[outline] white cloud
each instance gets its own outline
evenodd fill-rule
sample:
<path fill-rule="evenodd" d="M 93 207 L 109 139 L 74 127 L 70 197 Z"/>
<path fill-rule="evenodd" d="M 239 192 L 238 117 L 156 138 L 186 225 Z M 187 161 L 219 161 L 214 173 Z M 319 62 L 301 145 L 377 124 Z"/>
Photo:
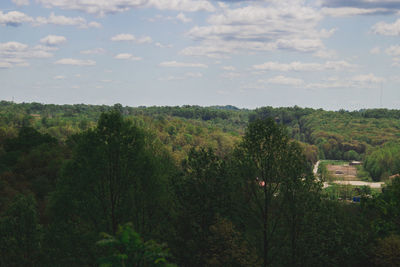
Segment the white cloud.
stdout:
<path fill-rule="evenodd" d="M 46 45 L 51 46 L 56 46 L 64 43 L 68 40 L 63 36 L 51 35 L 48 35 L 40 40 L 40 42 Z"/>
<path fill-rule="evenodd" d="M 131 34 L 119 34 L 114 36 L 110 39 L 113 41 L 132 41 L 136 40 L 135 36 Z"/>
<path fill-rule="evenodd" d="M 207 68 L 208 66 L 204 64 L 198 63 L 188 63 L 173 61 L 169 61 L 167 62 L 163 62 L 159 64 L 159 66 L 164 67 L 184 67 L 201 68 Z"/>
<path fill-rule="evenodd" d="M 176 16 L 176 20 L 177 19 L 182 22 L 185 23 L 191 22 L 193 20 L 191 19 L 186 17 L 185 14 L 181 13 L 180 13 Z"/>
<path fill-rule="evenodd" d="M 220 68 L 224 69 L 222 70 L 230 71 L 234 71 L 237 69 L 233 66 L 224 66 Z"/>
<path fill-rule="evenodd" d="M 155 46 L 162 48 L 169 48 L 173 47 L 171 44 L 167 45 L 162 44 L 158 42 L 154 44 L 157 45 Z"/>
<path fill-rule="evenodd" d="M 266 83 L 273 84 L 291 86 L 299 86 L 303 84 L 305 82 L 301 79 L 296 78 L 281 76 L 283 75 L 278 75 L 280 76 L 273 77 L 265 81 Z"/>
<path fill-rule="evenodd" d="M 376 55 L 380 54 L 381 50 L 380 51 L 380 47 L 375 47 L 370 50 L 370 54 Z"/>
<path fill-rule="evenodd" d="M 352 88 L 368 88 L 378 87 L 380 83 L 387 81 L 382 77 L 378 77 L 371 73 L 369 74 L 362 74 L 347 78 L 331 77 L 321 82 L 311 83 L 305 85 L 305 88 L 317 89 L 336 88 L 343 88 L 347 89 Z"/>
<path fill-rule="evenodd" d="M 55 64 L 64 65 L 84 66 L 91 66 L 96 65 L 96 62 L 92 60 L 85 60 L 69 58 L 64 58 L 55 62 Z"/>
<path fill-rule="evenodd" d="M 157 80 L 164 81 L 172 81 L 185 80 L 191 78 L 199 78 L 203 77 L 203 74 L 199 72 L 188 72 L 181 76 L 169 76 L 161 78 L 160 78 Z"/>
<path fill-rule="evenodd" d="M 58 80 L 64 80 L 66 77 L 62 75 L 58 75 L 54 77 L 53 78 L 53 79 Z"/>
<path fill-rule="evenodd" d="M 336 51 L 327 49 L 321 49 L 319 50 L 313 54 L 313 56 L 324 59 L 330 59 L 336 57 Z"/>
<path fill-rule="evenodd" d="M 139 44 L 152 43 L 152 38 L 148 36 L 143 36 L 145 37 L 143 37 L 139 38 L 135 41 Z"/>
<path fill-rule="evenodd" d="M 30 4 L 29 0 L 12 0 L 12 2 L 18 6 L 26 6 Z"/>
<path fill-rule="evenodd" d="M 289 50 L 303 52 L 316 52 L 325 48 L 321 38 L 329 38 L 337 29 L 318 29 L 318 26 L 323 17 L 318 10 L 306 5 L 301 1 L 288 2 L 284 1 L 274 1 L 267 6 L 259 4 L 250 5 L 232 9 L 228 8 L 219 10 L 219 13 L 210 16 L 207 20 L 209 25 L 193 27 L 186 35 L 190 37 L 200 45 L 185 48 L 180 53 L 184 55 L 200 56 L 215 57 L 226 57 L 233 53 L 244 52 L 283 50 Z"/>
<path fill-rule="evenodd" d="M 125 34 L 119 34 L 112 37 L 111 36 L 111 41 L 117 41 L 115 42 L 126 41 L 130 41 L 138 43 L 138 44 L 151 43 L 152 41 L 151 37 L 147 36 L 142 37 L 138 38 L 131 34 L 127 34 L 123 33 Z"/>
<path fill-rule="evenodd" d="M 392 59 L 393 61 L 392 66 L 395 67 L 400 67 L 400 58 L 398 57 L 396 57 Z"/>
<path fill-rule="evenodd" d="M 0 43 L 0 51 L 22 51 L 27 49 L 28 47 L 28 45 L 17 42 L 9 42 L 5 43 Z"/>
<path fill-rule="evenodd" d="M 158 14 L 153 17 L 146 19 L 146 20 L 150 22 L 167 21 L 180 22 L 187 23 L 192 21 L 192 19 L 187 17 L 184 13 L 180 12 L 177 16 L 166 16 Z"/>
<path fill-rule="evenodd" d="M 129 60 L 138 61 L 143 59 L 140 57 L 136 57 L 131 54 L 127 53 L 121 53 L 114 56 L 115 59 L 127 60 Z"/>
<path fill-rule="evenodd" d="M 237 78 L 242 76 L 242 74 L 237 72 L 229 71 L 231 72 L 225 72 L 220 75 L 220 77 L 228 79 L 232 79 Z"/>
<path fill-rule="evenodd" d="M 397 0 L 318 0 L 317 3 L 320 6 L 326 8 L 330 11 L 337 14 L 354 15 L 371 15 L 394 14 L 400 10 L 400 2 Z"/>
<path fill-rule="evenodd" d="M 369 15 L 384 11 L 384 9 L 375 8 L 375 9 L 358 8 L 354 7 L 340 7 L 338 8 L 322 8 L 321 10 L 322 14 L 326 16 L 339 17 L 346 17 L 360 15 Z"/>
<path fill-rule="evenodd" d="M 19 26 L 23 23 L 28 22 L 35 26 L 39 26 L 49 24 L 67 26 L 77 26 L 80 28 L 97 28 L 101 27 L 101 24 L 97 22 L 87 22 L 84 18 L 80 17 L 75 17 L 57 16 L 52 12 L 48 18 L 40 16 L 36 18 L 33 18 L 21 12 L 17 11 L 11 11 L 5 14 L 0 10 L 0 25 L 13 26 Z"/>
<path fill-rule="evenodd" d="M 253 69 L 267 71 L 279 71 L 283 72 L 294 71 L 314 71 L 333 70 L 337 71 L 355 68 L 356 66 L 345 61 L 328 61 L 324 64 L 316 63 L 310 63 L 294 62 L 288 63 L 268 62 L 258 65 L 253 65 Z"/>
<path fill-rule="evenodd" d="M 32 22 L 33 20 L 33 18 L 21 12 L 17 11 L 11 11 L 7 13 L 2 13 L 4 12 L 0 11 L 0 25 L 13 26 L 20 26 L 22 23 L 27 22 Z"/>
<path fill-rule="evenodd" d="M 207 11 L 211 12 L 215 11 L 215 9 L 213 5 L 208 1 L 204 0 L 148 0 L 148 6 L 157 8 L 161 10 L 174 10 L 190 12 L 203 11 Z"/>
<path fill-rule="evenodd" d="M 181 55 L 190 56 L 204 56 L 212 58 L 226 58 L 235 53 L 236 49 L 240 49 L 233 42 L 229 43 L 224 41 L 214 41 L 216 42 L 209 41 L 205 41 L 199 46 L 193 46 L 184 48 L 180 53 Z"/>
<path fill-rule="evenodd" d="M 199 78 L 203 77 L 203 74 L 199 72 L 187 72 L 189 73 L 185 73 L 186 78 L 187 77 L 194 78 Z"/>
<path fill-rule="evenodd" d="M 82 11 L 87 13 L 94 14 L 101 16 L 114 13 L 125 12 L 133 8 L 156 8 L 162 10 L 172 10 L 190 12 L 203 11 L 207 11 L 211 12 L 215 10 L 214 6 L 208 0 L 98 0 L 94 1 L 82 0 L 36 0 L 47 8 L 57 8 Z"/>
<path fill-rule="evenodd" d="M 101 27 L 101 24 L 97 22 L 90 22 L 88 23 L 85 18 L 79 17 L 74 17 L 58 16 L 56 15 L 52 12 L 48 18 L 42 17 L 37 17 L 34 23 L 34 25 L 39 26 L 39 25 L 50 24 L 66 26 L 76 26 L 80 28 L 97 28 Z"/>
<path fill-rule="evenodd" d="M 103 26 L 99 23 L 94 21 L 90 22 L 88 24 L 89 29 L 90 28 L 100 28 Z"/>
<path fill-rule="evenodd" d="M 105 49 L 101 48 L 96 48 L 92 49 L 80 51 L 81 54 L 103 54 L 107 51 Z"/>
<path fill-rule="evenodd" d="M 12 64 L 8 62 L 0 61 L 0 68 L 11 68 L 12 66 Z"/>
<path fill-rule="evenodd" d="M 39 45 L 38 46 L 30 47 L 25 44 L 17 42 L 8 42 L 4 43 L 0 43 L 0 61 L 3 68 L 8 67 L 6 68 L 17 66 L 28 66 L 29 64 L 27 60 L 34 58 L 48 58 L 53 56 L 53 54 L 49 52 L 58 49 L 56 48 L 51 48 Z"/>
<path fill-rule="evenodd" d="M 400 56 L 400 45 L 393 45 L 395 46 L 391 46 L 385 50 L 386 54 L 390 55 L 391 56 Z"/>
<path fill-rule="evenodd" d="M 379 22 L 372 26 L 372 29 L 371 29 L 373 33 L 382 35 L 391 36 L 396 36 L 400 35 L 400 19 L 399 19 L 393 23 L 392 24 L 383 22 Z"/>
<path fill-rule="evenodd" d="M 355 82 L 364 83 L 380 83 L 385 81 L 385 79 L 381 77 L 378 77 L 371 73 L 367 74 L 359 75 L 352 77 L 352 79 L 351 80 Z"/>
<path fill-rule="evenodd" d="M 229 5 L 227 3 L 223 2 L 218 2 L 218 4 L 219 8 L 224 9 L 230 8 L 229 7 Z"/>

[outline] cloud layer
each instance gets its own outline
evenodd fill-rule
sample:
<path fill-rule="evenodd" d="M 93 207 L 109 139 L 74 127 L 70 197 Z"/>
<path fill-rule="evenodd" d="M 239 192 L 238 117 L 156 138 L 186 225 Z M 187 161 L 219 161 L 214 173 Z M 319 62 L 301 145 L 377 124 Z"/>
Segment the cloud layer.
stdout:
<path fill-rule="evenodd" d="M 46 18 L 41 16 L 34 18 L 23 13 L 18 11 L 11 11 L 7 13 L 0 12 L 0 25 L 11 26 L 17 27 L 24 23 L 30 23 L 34 26 L 38 26 L 50 24 L 62 26 L 76 26 L 80 28 L 100 28 L 101 24 L 95 21 L 87 22 L 85 18 L 79 17 L 56 16 L 53 12 Z"/>
<path fill-rule="evenodd" d="M 159 65 L 159 66 L 164 67 L 171 67 L 190 68 L 205 68 L 209 67 L 205 64 L 199 63 L 189 63 L 173 61 L 167 61 L 165 62 L 161 62 Z"/>
<path fill-rule="evenodd" d="M 92 66 L 96 65 L 96 62 L 92 60 L 86 60 L 70 58 L 64 58 L 55 62 L 55 64 L 61 65 L 65 65 L 82 66 Z"/>
<path fill-rule="evenodd" d="M 173 10 L 190 12 L 203 11 L 207 11 L 211 12 L 215 10 L 214 6 L 209 1 L 203 0 L 98 0 L 94 1 L 80 0 L 38 0 L 39 3 L 48 8 L 59 8 L 73 10 L 77 10 L 96 15 L 101 16 L 108 14 L 124 12 L 134 8 L 148 8 L 150 7 L 162 10 Z"/>
<path fill-rule="evenodd" d="M 240 52 L 284 50 L 303 52 L 316 52 L 325 48 L 322 39 L 329 37 L 334 33 L 335 29 L 324 29 L 320 30 L 316 27 L 322 18 L 321 14 L 314 8 L 301 4 L 296 1 L 292 4 L 285 1 L 275 1 L 269 5 L 251 5 L 232 9 L 228 8 L 223 9 L 219 12 L 210 16 L 207 20 L 208 26 L 195 26 L 186 34 L 201 45 L 188 47 L 182 50 L 181 54 L 186 55 L 216 57 L 221 57 Z"/>
<path fill-rule="evenodd" d="M 127 41 L 134 42 L 139 44 L 150 43 L 152 42 L 152 38 L 148 36 L 138 37 L 140 38 L 135 37 L 134 35 L 130 34 L 122 33 L 124 34 L 119 34 L 112 37 L 111 36 L 111 41 L 118 42 L 123 42 Z"/>
<path fill-rule="evenodd" d="M 50 46 L 56 46 L 65 43 L 67 40 L 64 36 L 50 35 L 48 35 L 40 40 L 41 43 Z"/>
<path fill-rule="evenodd" d="M 41 58 L 49 58 L 54 55 L 50 52 L 55 50 L 55 49 L 39 45 L 32 47 L 26 44 L 21 43 L 12 41 L 13 42 L 0 43 L 0 64 L 1 68 L 9 68 L 18 66 L 22 67 L 29 66 L 28 59 Z"/>

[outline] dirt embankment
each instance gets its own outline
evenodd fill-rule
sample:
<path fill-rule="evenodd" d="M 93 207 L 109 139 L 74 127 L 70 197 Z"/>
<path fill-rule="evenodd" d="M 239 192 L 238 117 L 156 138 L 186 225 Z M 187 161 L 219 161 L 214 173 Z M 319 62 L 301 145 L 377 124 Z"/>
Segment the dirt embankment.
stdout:
<path fill-rule="evenodd" d="M 330 174 L 335 180 L 354 181 L 360 180 L 357 176 L 357 171 L 356 167 L 349 165 L 327 165 L 326 167 Z"/>

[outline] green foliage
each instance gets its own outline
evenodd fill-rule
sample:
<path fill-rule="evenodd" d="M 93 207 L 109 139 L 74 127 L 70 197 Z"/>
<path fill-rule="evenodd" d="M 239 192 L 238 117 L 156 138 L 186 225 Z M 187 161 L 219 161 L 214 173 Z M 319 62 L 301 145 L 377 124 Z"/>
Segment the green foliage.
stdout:
<path fill-rule="evenodd" d="M 192 149 L 189 153 L 188 158 L 182 162 L 183 176 L 175 182 L 175 193 L 177 198 L 179 212 L 177 216 L 176 229 L 178 235 L 175 241 L 175 252 L 179 258 L 179 263 L 185 266 L 193 265 L 198 266 L 205 266 L 207 259 L 206 254 L 209 253 L 210 245 L 209 240 L 211 237 L 210 227 L 215 224 L 216 218 L 220 216 L 228 217 L 235 213 L 234 203 L 237 184 L 232 180 L 228 178 L 227 171 L 227 166 L 222 159 L 217 156 L 212 149 L 201 149 Z"/>
<path fill-rule="evenodd" d="M 209 245 L 208 250 L 205 256 L 205 266 L 231 266 L 233 267 L 238 266 L 260 266 L 261 262 L 254 249 L 252 249 L 244 239 L 241 233 L 235 229 L 234 225 L 228 220 L 218 216 L 215 224 L 210 226 L 210 234 L 207 241 Z"/>
<path fill-rule="evenodd" d="M 270 119 L 261 120 L 257 119 L 249 124 L 242 142 L 236 152 L 239 176 L 246 181 L 246 190 L 251 202 L 248 208 L 252 210 L 253 219 L 258 223 L 258 232 L 256 240 L 262 245 L 263 266 L 274 264 L 275 255 L 279 254 L 281 244 L 287 238 L 289 245 L 289 260 L 287 264 L 296 264 L 298 255 L 299 236 L 303 229 L 302 219 L 305 213 L 309 211 L 309 206 L 312 201 L 313 192 L 318 192 L 319 186 L 315 181 L 310 168 L 300 146 L 294 142 L 289 142 L 285 129 Z M 284 228 L 289 230 L 282 236 Z"/>
<path fill-rule="evenodd" d="M 298 245 L 300 258 L 297 264 L 301 266 L 371 266 L 369 259 L 374 237 L 370 228 L 368 219 L 365 217 L 359 205 L 354 205 L 327 200 L 324 200 L 314 203 L 313 212 L 306 213 L 304 219 L 305 227 Z"/>
<path fill-rule="evenodd" d="M 140 107 L 76 105 L 44 105 L 37 103 L 16 104 L 2 101 L 0 105 L 0 266 L 94 266 L 101 262 L 105 266 L 167 266 L 169 258 L 183 266 L 259 266 L 264 263 L 273 266 L 365 266 L 391 264 L 397 259 L 397 237 L 400 233 L 399 183 L 397 179 L 380 194 L 366 186 L 355 192 L 352 187 L 332 186 L 325 190 L 330 194 L 321 194 L 320 186 L 311 173 L 310 167 L 319 159 L 366 160 L 364 173 L 368 171 L 376 180 L 399 172 L 397 139 L 400 134 L 400 112 L 391 110 L 371 110 L 330 112 L 296 107 L 288 108 L 265 107 L 251 111 L 230 106 L 205 108 L 196 106 L 168 107 Z M 335 200 L 352 194 L 363 195 L 361 205 Z M 111 233 L 97 243 L 99 232 Z M 171 254 L 166 248 L 161 242 L 168 242 Z M 324 172 L 323 162 L 319 168 Z"/>
<path fill-rule="evenodd" d="M 102 256 L 99 260 L 100 267 L 115 267 L 142 266 L 155 267 L 159 266 L 172 267 L 176 265 L 168 263 L 167 258 L 170 256 L 165 246 L 157 244 L 155 241 L 151 240 L 144 242 L 137 232 L 134 231 L 132 224 L 128 223 L 127 224 L 120 226 L 115 236 L 104 233 L 101 234 L 103 239 L 97 242 L 97 245 L 102 248 Z"/>
<path fill-rule="evenodd" d="M 42 234 L 41 226 L 39 225 L 36 204 L 36 202 L 33 196 L 17 195 L 0 219 L 0 266 L 40 266 L 40 254 Z"/>
<path fill-rule="evenodd" d="M 374 151 L 365 158 L 364 167 L 370 174 L 373 180 L 378 181 L 391 175 L 400 173 L 400 144 L 392 142 L 386 144 L 381 148 Z"/>
<path fill-rule="evenodd" d="M 374 262 L 376 266 L 380 266 L 391 267 L 398 266 L 400 261 L 400 237 L 396 235 L 391 235 L 387 237 L 382 239 L 379 239 L 376 245 L 374 252 Z"/>
<path fill-rule="evenodd" d="M 167 154 L 154 143 L 151 136 L 128 120 L 124 120 L 121 114 L 117 111 L 112 111 L 101 116 L 97 127 L 72 137 L 70 142 L 73 147 L 72 159 L 65 165 L 62 176 L 50 200 L 50 214 L 53 219 L 54 231 L 59 232 L 58 227 L 67 228 L 71 233 L 70 237 L 88 246 L 87 257 L 95 257 L 96 252 L 89 244 L 94 242 L 95 234 L 99 232 L 105 232 L 116 233 L 118 225 L 131 221 L 135 223 L 136 228 L 145 238 L 162 235 L 161 227 L 167 222 L 173 207 L 168 194 L 169 187 L 168 178 L 174 171 Z M 69 246 L 63 250 L 53 253 L 60 258 L 67 259 L 73 247 Z M 68 243 L 60 239 L 59 242 Z M 81 233 L 82 239 L 78 238 Z"/>
<path fill-rule="evenodd" d="M 58 176 L 60 168 L 65 157 L 65 149 L 53 138 L 46 134 L 42 134 L 31 128 L 21 128 L 17 136 L 4 139 L 4 151 L 0 155 L 0 184 L 1 182 L 0 190 L 3 201 L 0 201 L 0 211 L 4 209 L 5 205 L 18 193 L 28 194 L 33 193 L 41 205 L 47 195 L 54 190 L 56 180 Z"/>
<path fill-rule="evenodd" d="M 400 235 L 400 178 L 398 177 L 393 179 L 391 184 L 386 187 L 382 189 L 382 194 L 377 195 L 373 198 L 365 202 L 364 206 L 367 212 L 371 213 L 372 221 L 373 226 L 376 232 L 379 236 L 384 237 L 394 234 Z"/>

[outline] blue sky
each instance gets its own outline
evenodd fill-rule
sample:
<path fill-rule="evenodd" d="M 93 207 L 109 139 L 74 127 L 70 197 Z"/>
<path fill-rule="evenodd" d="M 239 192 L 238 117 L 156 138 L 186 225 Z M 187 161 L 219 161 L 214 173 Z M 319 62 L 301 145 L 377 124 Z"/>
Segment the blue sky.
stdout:
<path fill-rule="evenodd" d="M 400 0 L 261 0 L 257 1 L 165 0 L 1 0 L 0 5 L 0 99 L 19 102 L 111 104 L 118 103 L 131 106 L 172 105 L 232 105 L 249 108 L 264 106 L 297 106 L 329 109 L 400 108 Z"/>

